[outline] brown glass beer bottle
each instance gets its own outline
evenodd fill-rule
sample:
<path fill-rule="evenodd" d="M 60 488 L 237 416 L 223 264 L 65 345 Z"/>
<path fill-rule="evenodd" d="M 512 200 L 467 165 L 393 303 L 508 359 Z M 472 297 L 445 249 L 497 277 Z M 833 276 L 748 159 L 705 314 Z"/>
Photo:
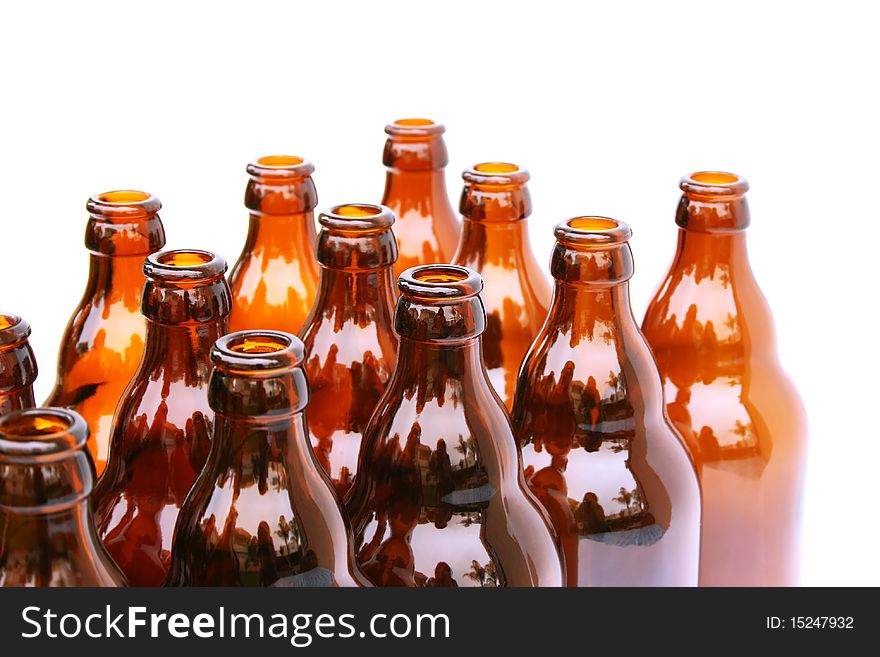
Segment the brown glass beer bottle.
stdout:
<path fill-rule="evenodd" d="M 314 306 L 300 333 L 307 353 L 305 367 L 311 394 L 308 412 L 308 422 L 313 447 L 319 461 L 330 476 L 340 496 L 346 495 L 356 470 L 362 434 L 388 382 L 396 360 L 397 338 L 393 331 L 393 317 L 396 298 L 392 281 L 392 268 L 397 256 L 397 245 L 391 227 L 395 219 L 389 208 L 373 205 L 341 205 L 322 213 L 318 216 L 322 227 L 318 242 L 317 254 L 321 267 L 319 290 Z"/>
<path fill-rule="evenodd" d="M 579 217 L 558 223 L 551 267 L 556 286 L 547 321 L 526 356 L 517 383 L 513 414 L 528 485 L 548 511 L 563 545 L 569 586 L 696 586 L 698 575 L 700 528 L 700 493 L 696 475 L 685 446 L 665 418 L 660 378 L 649 349 L 638 328 L 630 306 L 628 280 L 634 271 L 629 241 L 631 230 L 625 223 L 602 217 Z"/>
<path fill-rule="evenodd" d="M 481 337 L 487 319 L 479 295 L 483 283 L 477 273 L 455 265 L 425 265 L 406 270 L 399 279 L 400 298 L 395 312 L 395 328 L 400 341 L 395 372 L 364 434 L 357 477 L 346 501 L 359 550 L 358 560 L 366 576 L 378 586 L 561 586 L 565 577 L 551 526 L 523 481 L 520 460 L 507 411 L 490 384 L 481 355 Z"/>
<path fill-rule="evenodd" d="M 669 416 L 684 437 L 694 459 L 702 486 L 703 514 L 700 583 L 709 586 L 784 586 L 797 584 L 799 511 L 806 452 L 807 424 L 799 396 L 779 365 L 772 315 L 751 271 L 746 249 L 746 228 L 751 220 L 745 194 L 749 187 L 744 178 L 730 173 L 706 171 L 682 178 L 682 194 L 675 220 L 679 227 L 677 252 L 670 270 L 649 307 L 642 327 L 657 360 L 664 383 Z"/>
<path fill-rule="evenodd" d="M 260 158 L 246 167 L 249 178 L 245 193 L 245 205 L 250 213 L 249 230 L 244 248 L 229 277 L 233 306 L 229 321 L 230 330 L 269 329 L 297 333 L 309 311 L 317 288 L 318 270 L 314 254 L 316 234 L 313 211 L 317 204 L 317 193 L 311 174 L 315 171 L 312 162 L 296 156 L 277 155 Z"/>
<path fill-rule="evenodd" d="M 487 313 L 487 327 L 482 337 L 484 361 L 492 384 L 509 409 L 512 404 L 517 374 L 524 356 L 546 318 L 551 295 L 549 282 L 531 249 L 526 221 L 532 210 L 531 198 L 526 184 L 530 177 L 528 172 L 514 164 L 495 162 L 480 163 L 463 173 L 464 184 L 460 205 L 463 222 L 458 248 L 452 262 L 475 270 L 481 274 L 485 285 L 481 297 Z"/>
<path fill-rule="evenodd" d="M 117 405 L 139 362 L 143 351 L 145 326 L 138 307 L 144 284 L 143 265 L 145 257 L 160 250 L 165 244 L 164 228 L 158 214 L 161 204 L 155 196 L 141 191 L 124 190 L 104 193 L 89 199 L 87 206 L 89 216 L 84 243 L 90 254 L 89 276 L 84 295 L 68 324 L 61 343 L 56 384 L 45 405 L 68 407 L 80 413 L 90 428 L 89 448 L 99 476 L 106 464 L 112 419 Z"/>
<path fill-rule="evenodd" d="M 301 341 L 288 333 L 270 331 L 242 331 L 219 338 L 212 351 L 213 369 L 207 395 L 216 417 L 209 459 L 181 509 L 175 535 L 168 585 L 223 586 L 354 586 L 367 583 L 355 565 L 351 532 L 331 483 L 310 448 L 304 411 L 309 403 L 309 391 L 302 367 L 304 352 Z"/>
<path fill-rule="evenodd" d="M 68 587 L 125 586 L 125 578 L 108 555 L 97 534 L 89 505 L 95 474 L 91 457 L 86 447 L 89 427 L 78 413 L 60 408 L 38 408 L 14 411 L 0 418 L 0 558 L 0 587 Z"/>
<path fill-rule="evenodd" d="M 30 325 L 18 316 L 6 313 L 0 313 L 0 416 L 14 411 L 35 406 L 33 385 L 38 373 L 36 359 L 28 341 L 31 332 Z"/>
<path fill-rule="evenodd" d="M 181 504 L 203 467 L 210 447 L 213 413 L 208 404 L 206 390 L 211 368 L 210 351 L 215 341 L 225 333 L 230 304 L 230 292 L 224 276 L 226 264 L 222 257 L 200 250 L 170 250 L 149 256 L 142 267 L 147 279 L 143 295 L 142 310 L 147 326 L 144 356 L 119 405 L 113 424 L 108 465 L 96 488 L 94 505 L 97 528 L 106 547 L 133 586 L 158 586 L 164 581 L 169 564 L 173 530 Z"/>
<path fill-rule="evenodd" d="M 445 131 L 445 126 L 428 119 L 412 118 L 398 120 L 384 127 L 388 137 L 385 144 L 383 162 L 387 169 L 386 182 L 382 204 L 390 208 L 397 219 L 394 229 L 399 248 L 399 256 L 393 272 L 398 275 L 406 269 L 417 265 L 449 261 L 454 254 L 460 229 L 458 220 L 448 198 L 444 169 L 448 162 L 448 153 L 442 136 Z"/>

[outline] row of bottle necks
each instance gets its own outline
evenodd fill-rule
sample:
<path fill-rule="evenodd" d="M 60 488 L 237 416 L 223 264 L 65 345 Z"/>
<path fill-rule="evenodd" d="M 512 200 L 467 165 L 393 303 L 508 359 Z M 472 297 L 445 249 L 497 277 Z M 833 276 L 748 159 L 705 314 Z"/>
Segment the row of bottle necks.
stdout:
<path fill-rule="evenodd" d="M 339 205 L 319 214 L 320 233 L 315 235 L 313 166 L 298 156 L 269 156 L 249 164 L 245 203 L 251 218 L 246 245 L 228 280 L 223 258 L 202 250 L 165 251 L 159 199 L 141 191 L 115 191 L 90 198 L 86 242 L 92 261 L 86 293 L 67 328 L 60 351 L 57 383 L 44 408 L 35 409 L 32 388 L 37 372 L 26 321 L 0 314 L 0 533 L 0 585 L 332 585 L 429 586 L 786 585 L 797 581 L 798 512 L 807 437 L 803 408 L 777 362 L 772 318 L 748 266 L 744 232 L 749 222 L 745 180 L 733 174 L 703 171 L 682 179 L 677 255 L 639 330 L 629 305 L 628 282 L 633 270 L 628 225 L 607 217 L 581 216 L 557 224 L 549 285 L 529 246 L 525 224 L 531 210 L 526 170 L 510 163 L 482 163 L 464 172 L 460 228 L 445 196 L 443 126 L 424 119 L 406 119 L 387 126 L 385 205 Z"/>

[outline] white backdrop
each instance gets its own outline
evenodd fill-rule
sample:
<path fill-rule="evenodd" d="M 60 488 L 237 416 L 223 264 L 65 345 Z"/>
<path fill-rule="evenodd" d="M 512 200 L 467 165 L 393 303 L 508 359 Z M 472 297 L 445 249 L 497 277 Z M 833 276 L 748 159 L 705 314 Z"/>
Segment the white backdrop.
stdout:
<path fill-rule="evenodd" d="M 26 317 L 33 326 L 32 344 L 42 368 L 36 395 L 43 400 L 53 381 L 58 340 L 85 284 L 88 260 L 82 244 L 87 196 L 116 188 L 144 189 L 160 196 L 169 246 L 213 249 L 235 262 L 248 226 L 242 202 L 247 161 L 271 153 L 298 154 L 314 161 L 321 207 L 350 201 L 379 202 L 385 178 L 381 160 L 385 122 L 408 116 L 426 116 L 447 124 L 449 192 L 457 207 L 461 168 L 485 160 L 507 160 L 529 168 L 535 209 L 529 230 L 539 258 L 548 261 L 554 223 L 575 214 L 605 214 L 631 223 L 637 271 L 632 283 L 634 309 L 639 319 L 673 256 L 678 178 L 690 171 L 715 168 L 741 173 L 752 183 L 749 246 L 753 268 L 776 314 L 781 359 L 805 398 L 811 426 L 811 448 L 804 518 L 803 584 L 880 584 L 876 487 L 880 437 L 878 429 L 877 267 L 880 106 L 876 93 L 880 48 L 868 3 L 747 2 L 519 3 L 309 2 L 152 2 L 139 3 L 8 3 L 0 14 L 0 181 L 2 196 L 0 308 Z"/>

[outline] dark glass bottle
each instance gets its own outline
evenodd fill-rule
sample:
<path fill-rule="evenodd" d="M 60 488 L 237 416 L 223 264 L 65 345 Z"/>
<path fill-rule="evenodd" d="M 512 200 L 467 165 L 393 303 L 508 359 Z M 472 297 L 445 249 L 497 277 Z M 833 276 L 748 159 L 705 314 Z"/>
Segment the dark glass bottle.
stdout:
<path fill-rule="evenodd" d="M 525 358 L 517 384 L 513 413 L 528 484 L 550 514 L 564 548 L 569 586 L 696 586 L 700 543 L 700 495 L 696 474 L 685 447 L 665 416 L 660 378 L 650 352 L 631 312 L 628 280 L 634 271 L 629 241 L 631 230 L 625 223 L 602 217 L 579 217 L 559 223 L 555 230 L 557 241 L 550 264 L 556 288 L 547 320 Z"/>
<path fill-rule="evenodd" d="M 415 265 L 449 262 L 455 251 L 460 229 L 458 219 L 450 203 L 446 186 L 444 169 L 448 162 L 448 153 L 442 136 L 446 129 L 443 125 L 428 119 L 411 118 L 398 120 L 384 127 L 388 137 L 385 144 L 383 162 L 387 169 L 385 189 L 381 203 L 390 208 L 397 219 L 394 230 L 399 248 L 399 256 L 394 268 L 395 276 Z"/>
<path fill-rule="evenodd" d="M 226 261 L 210 252 L 194 250 L 165 251 L 148 257 L 143 267 L 147 282 L 144 288 L 142 310 L 147 322 L 146 344 L 142 361 L 120 403 L 114 421 L 107 470 L 95 489 L 95 520 L 104 544 L 133 586 L 161 586 L 167 574 L 174 527 L 181 504 L 202 469 L 209 450 L 213 419 L 206 393 L 211 368 L 210 351 L 215 341 L 226 332 L 226 321 L 230 307 L 230 292 L 224 276 Z"/>
<path fill-rule="evenodd" d="M 245 193 L 245 205 L 250 213 L 249 230 L 244 248 L 229 277 L 233 306 L 229 321 L 230 330 L 267 329 L 298 332 L 311 307 L 317 287 L 318 271 L 314 256 L 316 234 L 313 209 L 317 206 L 317 193 L 311 174 L 315 171 L 312 162 L 296 156 L 276 155 L 260 158 L 246 166 L 249 179 Z"/>
<path fill-rule="evenodd" d="M 681 180 L 682 196 L 677 210 L 678 244 L 673 264 L 648 309 L 643 326 L 663 377 L 669 416 L 684 437 L 697 467 L 703 495 L 703 521 L 700 583 L 709 586 L 789 586 L 797 584 L 799 513 L 806 456 L 807 424 L 802 402 L 778 361 L 773 317 L 751 270 L 746 249 L 746 229 L 750 222 L 746 180 L 734 174 L 708 171 L 695 173 Z"/>
<path fill-rule="evenodd" d="M 136 369 L 143 353 L 145 325 L 139 310 L 140 299 L 144 284 L 143 263 L 147 256 L 160 250 L 165 245 L 165 233 L 158 213 L 162 203 L 154 196 L 142 191 L 123 190 L 109 192 L 90 198 L 87 204 L 89 219 L 86 229 L 85 243 L 90 259 L 89 274 L 85 292 L 66 329 L 61 343 L 56 384 L 45 405 L 68 407 L 80 413 L 90 428 L 89 448 L 99 477 L 106 465 L 112 419 L 120 398 Z"/>
<path fill-rule="evenodd" d="M 311 394 L 308 415 L 312 444 L 319 461 L 330 476 L 341 496 L 346 495 L 355 474 L 362 434 L 388 382 L 396 360 L 397 338 L 393 331 L 393 317 L 396 298 L 392 281 L 392 268 L 397 256 L 397 245 L 391 229 L 395 217 L 388 208 L 372 205 L 341 205 L 321 213 L 319 218 L 322 228 L 319 238 L 317 254 L 321 267 L 319 290 L 314 306 L 301 332 L 307 355 L 305 367 Z"/>
<path fill-rule="evenodd" d="M 33 384 L 37 377 L 38 371 L 36 360 L 28 341 L 31 331 L 30 325 L 18 316 L 0 312 L 0 416 L 10 412 L 33 407 L 35 403 L 33 389 Z"/>
<path fill-rule="evenodd" d="M 216 419 L 209 458 L 177 518 L 169 585 L 224 586 L 355 586 L 367 583 L 355 565 L 351 533 L 340 502 L 310 447 L 304 412 L 309 402 L 309 392 L 302 366 L 304 356 L 303 343 L 290 334 L 271 331 L 242 331 L 220 338 L 212 350 L 213 369 L 207 394 Z"/>
<path fill-rule="evenodd" d="M 487 313 L 487 326 L 482 338 L 484 360 L 491 382 L 508 407 L 512 405 L 516 378 L 525 353 L 540 329 L 547 315 L 551 294 L 549 281 L 531 250 L 526 219 L 533 210 L 527 183 L 530 177 L 529 172 L 514 164 L 488 161 L 463 172 L 464 183 L 459 209 L 463 217 L 461 236 L 452 263 L 473 269 L 481 274 L 485 285 L 481 297 Z"/>
<path fill-rule="evenodd" d="M 373 583 L 382 586 L 560 586 L 565 579 L 552 528 L 537 501 L 527 490 L 508 414 L 492 387 L 482 360 L 481 337 L 486 325 L 486 315 L 479 297 L 483 282 L 474 271 L 454 265 L 426 265 L 407 270 L 399 279 L 400 298 L 395 313 L 395 329 L 400 339 L 396 369 L 364 434 L 357 476 L 346 502 L 359 548 L 358 563 Z"/>
<path fill-rule="evenodd" d="M 89 505 L 95 473 L 91 457 L 86 447 L 88 428 L 83 418 L 73 411 L 57 408 L 35 408 L 15 411 L 0 417 L 0 555 L 0 587 L 38 587 L 125 586 L 125 579 L 104 548 L 97 534 Z"/>

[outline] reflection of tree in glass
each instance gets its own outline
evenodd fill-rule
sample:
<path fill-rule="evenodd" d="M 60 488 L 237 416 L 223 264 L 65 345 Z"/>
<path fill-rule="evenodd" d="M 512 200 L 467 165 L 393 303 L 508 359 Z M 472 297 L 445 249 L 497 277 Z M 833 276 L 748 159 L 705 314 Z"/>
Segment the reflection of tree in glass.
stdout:
<path fill-rule="evenodd" d="M 485 566 L 481 566 L 476 560 L 473 559 L 470 572 L 465 573 L 465 577 L 477 582 L 482 587 L 497 587 L 499 584 L 497 574 L 495 568 L 494 563 L 490 561 Z"/>

